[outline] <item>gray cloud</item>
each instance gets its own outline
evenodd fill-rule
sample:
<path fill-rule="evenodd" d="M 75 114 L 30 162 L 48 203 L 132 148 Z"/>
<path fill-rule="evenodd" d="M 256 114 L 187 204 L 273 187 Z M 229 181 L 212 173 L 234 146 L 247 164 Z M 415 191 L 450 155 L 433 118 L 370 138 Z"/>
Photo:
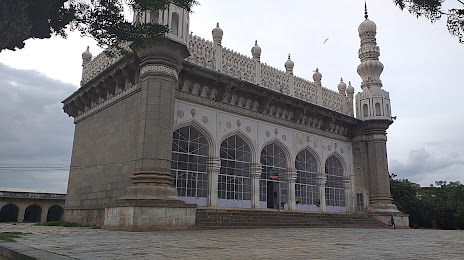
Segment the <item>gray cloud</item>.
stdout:
<path fill-rule="evenodd" d="M 396 174 L 401 179 L 406 178 L 423 186 L 427 186 L 440 180 L 459 181 L 463 182 L 464 178 L 463 174 L 464 166 L 464 155 L 450 148 L 451 144 L 444 144 L 428 143 L 426 147 L 422 147 L 409 151 L 409 155 L 404 161 L 394 160 L 390 160 L 390 172 Z"/>
<path fill-rule="evenodd" d="M 68 172 L 65 168 L 69 166 L 70 162 L 74 127 L 72 120 L 62 111 L 60 102 L 78 87 L 52 79 L 36 71 L 14 69 L 0 63 L 0 122 L 2 122 L 0 129 L 0 167 L 34 167 L 29 169 L 19 168 L 0 169 L 0 189 L 41 191 L 66 192 Z M 57 170 L 45 169 L 36 167 L 64 167 Z"/>

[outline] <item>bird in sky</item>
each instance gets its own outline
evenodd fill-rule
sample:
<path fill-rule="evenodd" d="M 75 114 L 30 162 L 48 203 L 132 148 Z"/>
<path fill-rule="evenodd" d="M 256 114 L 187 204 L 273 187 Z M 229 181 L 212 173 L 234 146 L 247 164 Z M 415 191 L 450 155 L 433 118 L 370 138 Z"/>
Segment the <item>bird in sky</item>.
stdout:
<path fill-rule="evenodd" d="M 325 44 L 329 39 L 330 38 L 326 38 L 323 44 Z"/>

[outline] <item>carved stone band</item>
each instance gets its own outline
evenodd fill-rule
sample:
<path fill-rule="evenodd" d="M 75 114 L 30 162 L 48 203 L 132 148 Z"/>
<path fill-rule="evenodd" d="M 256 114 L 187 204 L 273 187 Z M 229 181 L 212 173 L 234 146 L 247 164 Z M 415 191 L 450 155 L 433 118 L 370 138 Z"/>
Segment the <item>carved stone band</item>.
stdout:
<path fill-rule="evenodd" d="M 354 142 L 358 142 L 362 141 L 366 142 L 373 141 L 381 141 L 386 142 L 387 140 L 387 139 L 386 135 L 382 135 L 378 134 L 376 135 L 371 135 L 355 137 L 353 140 Z"/>
<path fill-rule="evenodd" d="M 178 74 L 176 70 L 172 68 L 166 67 L 168 66 L 158 65 L 146 65 L 140 69 L 140 76 L 143 76 L 148 73 L 153 72 L 157 72 L 164 73 L 168 74 L 172 76 L 177 80 L 178 80 Z"/>

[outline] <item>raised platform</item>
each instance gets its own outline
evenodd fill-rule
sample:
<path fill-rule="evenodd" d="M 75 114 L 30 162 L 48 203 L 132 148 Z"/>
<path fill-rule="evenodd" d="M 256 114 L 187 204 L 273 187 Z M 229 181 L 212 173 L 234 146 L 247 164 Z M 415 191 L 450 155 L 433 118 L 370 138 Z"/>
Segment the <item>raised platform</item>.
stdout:
<path fill-rule="evenodd" d="M 333 228 L 387 228 L 387 225 L 373 219 L 366 214 L 333 214 L 314 212 L 302 212 L 288 211 L 266 210 L 230 209 L 197 208 L 195 229 L 208 229 L 261 228 L 286 227 Z"/>

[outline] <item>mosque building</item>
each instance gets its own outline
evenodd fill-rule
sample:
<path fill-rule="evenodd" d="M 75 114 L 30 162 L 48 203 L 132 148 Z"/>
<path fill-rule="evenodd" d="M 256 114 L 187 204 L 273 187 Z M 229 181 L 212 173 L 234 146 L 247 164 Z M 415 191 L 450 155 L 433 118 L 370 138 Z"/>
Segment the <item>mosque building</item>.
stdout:
<path fill-rule="evenodd" d="M 180 229 L 195 226 L 195 208 L 266 210 L 343 214 L 364 214 L 385 223 L 394 215 L 398 226 L 408 227 L 408 217 L 399 212 L 391 200 L 386 147 L 386 131 L 392 122 L 389 94 L 383 87 L 380 77 L 384 66 L 379 60 L 380 52 L 376 42 L 376 24 L 368 18 L 366 9 L 365 19 L 358 28 L 360 40 L 358 73 L 362 79 L 361 92 L 355 94 L 355 88 L 341 79 L 336 92 L 323 86 L 321 73 L 317 68 L 311 81 L 293 74 L 294 63 L 289 54 L 283 71 L 260 62 L 261 50 L 257 41 L 251 49 L 251 58 L 224 47 L 221 42 L 224 33 L 218 23 L 212 31 L 212 41 L 189 34 L 189 12 L 172 4 L 165 10 L 136 13 L 134 23 L 158 23 L 171 28 L 165 39 L 154 41 L 145 46 L 127 44 L 126 48 L 134 53 L 130 58 L 120 56 L 110 57 L 103 53 L 93 58 L 88 49 L 82 54 L 83 68 L 81 88 L 63 101 L 64 112 L 74 118 L 75 131 L 65 211 L 66 220 L 82 223 L 100 225 L 107 229 L 130 230 Z"/>

